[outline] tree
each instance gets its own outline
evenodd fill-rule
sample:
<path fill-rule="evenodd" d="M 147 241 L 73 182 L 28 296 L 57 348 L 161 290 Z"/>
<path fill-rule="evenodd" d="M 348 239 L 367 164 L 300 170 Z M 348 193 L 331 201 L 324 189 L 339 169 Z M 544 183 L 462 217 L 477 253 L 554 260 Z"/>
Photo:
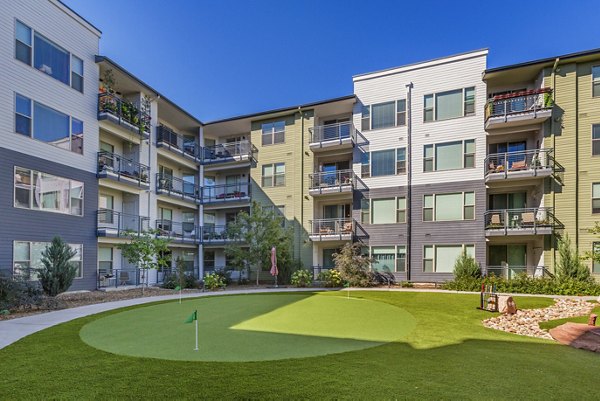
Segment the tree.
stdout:
<path fill-rule="evenodd" d="M 76 255 L 76 251 L 74 250 L 58 236 L 53 238 L 52 242 L 42 252 L 42 256 L 41 261 L 43 266 L 39 271 L 39 279 L 44 293 L 50 296 L 55 296 L 68 290 L 77 274 L 77 266 L 70 260 Z"/>
<path fill-rule="evenodd" d="M 292 263 L 292 252 L 293 230 L 282 226 L 282 217 L 277 215 L 274 211 L 268 208 L 264 208 L 257 202 L 251 203 L 250 213 L 243 211 L 238 214 L 235 222 L 229 224 L 227 230 L 228 237 L 234 239 L 235 243 L 228 244 L 224 250 L 232 266 L 237 270 L 254 268 L 256 272 L 256 284 L 259 285 L 259 274 L 262 270 L 262 266 L 271 266 L 271 249 L 275 245 L 277 253 L 277 264 L 283 266 Z"/>
<path fill-rule="evenodd" d="M 117 247 L 122 250 L 123 257 L 130 263 L 136 265 L 138 269 L 142 269 L 144 272 L 150 269 L 157 269 L 169 266 L 169 261 L 167 257 L 169 240 L 158 237 L 156 229 L 142 232 L 128 232 L 125 234 L 129 241 L 128 243 L 121 244 Z"/>
<path fill-rule="evenodd" d="M 467 253 L 465 248 L 460 255 L 456 259 L 454 267 L 454 275 L 455 279 L 470 278 L 477 278 L 481 277 L 481 271 L 479 265 L 474 258 Z"/>
<path fill-rule="evenodd" d="M 352 244 L 348 243 L 343 246 L 339 252 L 333 254 L 333 258 L 336 270 L 339 271 L 341 277 L 349 286 L 362 287 L 368 287 L 375 284 L 374 275 L 370 270 L 371 264 L 375 262 L 374 259 L 362 254 L 360 244 L 356 243 Z"/>
<path fill-rule="evenodd" d="M 589 270 L 582 262 L 577 251 L 572 249 L 570 239 L 566 233 L 565 236 L 559 239 L 558 247 L 559 259 L 557 262 L 557 267 L 556 272 L 559 280 L 566 280 L 571 279 L 579 281 L 588 281 L 592 278 Z"/>

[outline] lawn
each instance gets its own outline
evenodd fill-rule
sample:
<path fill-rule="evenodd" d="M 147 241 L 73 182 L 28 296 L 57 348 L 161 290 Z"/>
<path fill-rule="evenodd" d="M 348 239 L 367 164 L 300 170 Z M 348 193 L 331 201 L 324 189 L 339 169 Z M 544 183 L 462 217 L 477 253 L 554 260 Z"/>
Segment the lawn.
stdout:
<path fill-rule="evenodd" d="M 0 399 L 284 399 L 598 399 L 600 395 L 597 384 L 600 359 L 598 355 L 547 341 L 522 337 L 484 328 L 480 321 L 492 315 L 476 309 L 479 295 L 364 291 L 351 294 L 365 303 L 357 307 L 359 320 L 342 303 L 344 292 L 322 294 L 225 296 L 213 298 L 203 306 L 201 300 L 179 305 L 174 303 L 126 309 L 125 313 L 140 314 L 140 320 L 132 319 L 121 310 L 80 319 L 36 333 L 0 351 Z M 251 347 L 268 352 L 270 336 L 282 336 L 272 346 L 279 347 L 286 343 L 304 355 L 314 346 L 320 354 L 337 351 L 331 354 L 300 358 L 244 362 L 220 362 L 167 360 L 165 355 L 155 355 L 151 358 L 123 355 L 148 349 L 147 344 L 168 350 L 167 355 L 175 355 L 179 347 L 171 344 L 187 341 L 193 327 L 182 322 L 191 307 L 196 308 L 232 336 L 226 341 L 216 341 L 209 346 L 222 351 L 211 354 L 237 355 L 237 360 L 253 360 L 260 352 L 245 350 Z M 172 316 L 173 324 L 186 331 L 185 341 L 166 331 L 147 339 L 142 335 L 134 350 L 126 346 L 107 352 L 86 344 L 79 334 L 98 347 L 102 345 L 102 335 L 86 333 L 90 329 L 106 327 L 105 323 L 131 320 L 130 330 L 158 330 L 150 326 L 138 326 L 146 314 L 154 315 L 153 311 Z M 546 298 L 516 298 L 519 308 L 546 307 L 553 301 Z M 381 316 L 399 320 L 400 324 L 390 331 L 372 321 Z M 337 319 L 346 328 L 326 334 L 328 319 Z M 334 314 L 317 312 L 313 299 L 321 299 Z M 254 335 L 264 336 L 265 344 L 255 340 L 244 343 Z M 236 302 L 240 311 L 228 312 Z M 218 313 L 208 314 L 206 308 L 216 308 Z M 371 319 L 364 320 L 364 312 L 374 314 Z M 114 330 L 125 332 L 122 322 Z M 225 349 L 232 340 L 238 344 L 229 344 L 234 351 Z M 338 297 L 334 301 L 316 297 Z M 214 317 L 223 315 L 223 323 Z M 389 306 L 397 307 L 398 311 L 389 310 Z M 342 344 L 351 344 L 349 351 Z M 209 352 L 201 358 L 210 359 Z M 347 300 L 358 305 L 361 301 Z"/>
<path fill-rule="evenodd" d="M 539 323 L 540 328 L 547 330 L 554 328 L 568 322 L 579 323 L 587 323 L 590 315 L 581 316 L 561 319 L 552 320 L 544 322 Z M 600 316 L 600 306 L 598 306 L 593 309 L 592 313 Z M 600 321 L 595 324 L 600 324 Z"/>

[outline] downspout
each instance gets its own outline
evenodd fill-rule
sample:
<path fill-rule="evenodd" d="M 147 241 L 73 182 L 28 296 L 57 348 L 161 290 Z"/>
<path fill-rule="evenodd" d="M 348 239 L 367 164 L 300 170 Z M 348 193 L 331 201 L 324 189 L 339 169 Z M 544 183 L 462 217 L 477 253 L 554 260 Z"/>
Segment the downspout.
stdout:
<path fill-rule="evenodd" d="M 301 123 L 301 173 L 300 188 L 301 194 L 300 198 L 301 202 L 300 209 L 300 228 L 298 238 L 298 260 L 302 261 L 302 243 L 304 224 L 304 159 L 305 153 L 304 124 L 304 115 L 301 107 L 298 107 L 298 112 L 300 117 Z"/>
<path fill-rule="evenodd" d="M 411 281 L 411 258 L 412 254 L 411 250 L 412 240 L 411 242 L 412 220 L 412 215 L 411 211 L 412 207 L 412 200 L 411 196 L 412 192 L 412 151 L 411 147 L 412 123 L 412 92 L 413 84 L 412 82 L 406 85 L 407 91 L 407 159 L 408 163 L 407 174 L 407 199 L 406 204 L 408 205 L 407 214 L 406 261 L 406 275 L 407 281 Z"/>
<path fill-rule="evenodd" d="M 560 58 L 556 58 L 554 64 L 552 68 L 551 76 L 552 84 L 552 92 L 553 106 L 556 102 L 556 72 Z M 556 145 L 555 124 L 555 117 L 553 112 L 550 123 L 550 131 L 552 134 L 552 147 L 554 150 L 554 155 L 556 158 Z M 553 261 L 553 268 L 556 264 L 556 252 L 557 250 L 554 244 L 556 241 L 556 237 L 553 231 L 552 237 Z M 552 192 L 552 210 L 554 214 L 556 211 L 556 194 L 554 190 Z"/>

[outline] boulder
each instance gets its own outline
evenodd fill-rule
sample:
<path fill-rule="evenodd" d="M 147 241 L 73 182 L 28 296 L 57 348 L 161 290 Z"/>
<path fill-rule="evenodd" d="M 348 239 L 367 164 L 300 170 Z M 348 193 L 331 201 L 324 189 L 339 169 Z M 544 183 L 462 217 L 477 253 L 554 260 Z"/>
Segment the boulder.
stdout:
<path fill-rule="evenodd" d="M 569 345 L 575 348 L 584 349 L 600 353 L 600 327 L 591 326 L 586 324 L 580 324 L 569 322 L 549 330 L 550 335 L 556 340 L 563 344 Z"/>

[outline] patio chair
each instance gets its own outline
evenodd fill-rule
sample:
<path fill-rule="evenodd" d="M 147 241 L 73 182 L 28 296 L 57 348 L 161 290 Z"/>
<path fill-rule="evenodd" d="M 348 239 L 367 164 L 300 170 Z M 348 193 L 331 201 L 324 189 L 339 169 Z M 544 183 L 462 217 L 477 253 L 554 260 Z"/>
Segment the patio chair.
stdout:
<path fill-rule="evenodd" d="M 521 161 L 516 161 L 512 163 L 510 170 L 512 171 L 516 171 L 525 169 L 527 168 L 525 160 L 519 160 Z"/>
<path fill-rule="evenodd" d="M 121 271 L 119 274 L 119 285 L 127 285 L 129 280 L 129 274 L 130 273 Z"/>
<path fill-rule="evenodd" d="M 535 225 L 535 216 L 533 212 L 523 212 L 521 216 L 523 226 L 527 226 L 531 227 Z"/>
<path fill-rule="evenodd" d="M 492 214 L 491 217 L 490 224 L 494 226 L 499 226 L 501 225 L 500 216 L 499 214 Z"/>

